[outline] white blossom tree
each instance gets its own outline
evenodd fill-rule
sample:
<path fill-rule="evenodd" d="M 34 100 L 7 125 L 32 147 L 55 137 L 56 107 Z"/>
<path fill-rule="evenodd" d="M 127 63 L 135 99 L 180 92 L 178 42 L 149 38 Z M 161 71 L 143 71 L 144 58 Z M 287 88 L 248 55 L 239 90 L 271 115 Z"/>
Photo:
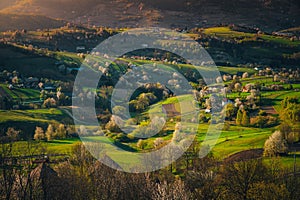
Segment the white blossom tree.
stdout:
<path fill-rule="evenodd" d="M 264 145 L 264 155 L 267 156 L 272 156 L 277 155 L 283 153 L 288 153 L 288 146 L 287 142 L 284 138 L 282 133 L 279 131 L 275 131 L 266 141 Z"/>

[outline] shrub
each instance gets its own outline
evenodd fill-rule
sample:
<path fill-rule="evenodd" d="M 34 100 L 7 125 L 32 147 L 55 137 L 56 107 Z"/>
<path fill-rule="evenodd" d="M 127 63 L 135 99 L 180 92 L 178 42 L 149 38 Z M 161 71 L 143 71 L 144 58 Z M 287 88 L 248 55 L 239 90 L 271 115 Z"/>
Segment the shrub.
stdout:
<path fill-rule="evenodd" d="M 147 146 L 147 142 L 145 140 L 139 139 L 138 144 L 137 142 L 137 147 L 141 149 L 143 149 Z"/>
<path fill-rule="evenodd" d="M 206 114 L 201 113 L 199 116 L 199 122 L 204 123 L 206 123 L 210 120 L 204 115 Z"/>
<path fill-rule="evenodd" d="M 225 116 L 227 120 L 231 120 L 235 115 L 236 117 L 236 109 L 232 103 L 229 103 L 225 105 L 222 112 Z"/>
<path fill-rule="evenodd" d="M 243 73 L 242 78 L 245 79 L 243 78 L 248 78 L 249 76 L 248 72 L 244 72 L 246 73 Z"/>
<path fill-rule="evenodd" d="M 21 131 L 17 130 L 13 129 L 15 128 L 9 127 L 6 132 L 6 135 L 10 140 L 15 141 L 19 139 L 19 135 Z"/>
<path fill-rule="evenodd" d="M 261 116 L 267 116 L 267 113 L 265 111 L 261 110 L 260 109 L 258 115 Z"/>
<path fill-rule="evenodd" d="M 258 116 L 256 117 L 251 119 L 251 125 L 258 128 L 263 128 L 272 127 L 278 125 L 279 122 L 277 117 L 269 116 Z"/>
<path fill-rule="evenodd" d="M 137 120 L 135 118 L 131 118 L 126 121 L 126 125 L 137 125 Z"/>
<path fill-rule="evenodd" d="M 161 147 L 164 142 L 165 141 L 161 138 L 156 138 L 153 142 L 153 143 L 154 148 L 158 148 Z"/>
<path fill-rule="evenodd" d="M 112 116 L 110 121 L 106 124 L 105 128 L 110 131 L 113 132 L 120 132 L 121 130 L 115 121 L 115 117 L 113 116 Z"/>
<path fill-rule="evenodd" d="M 117 134 L 114 138 L 117 142 L 129 142 L 130 141 L 130 137 L 129 139 L 126 134 L 122 133 Z"/>
<path fill-rule="evenodd" d="M 43 107 L 48 108 L 56 108 L 57 106 L 56 100 L 53 98 L 49 98 L 45 100 L 43 104 Z"/>
<path fill-rule="evenodd" d="M 230 127 L 230 124 L 225 122 L 223 128 L 224 131 L 229 131 Z"/>

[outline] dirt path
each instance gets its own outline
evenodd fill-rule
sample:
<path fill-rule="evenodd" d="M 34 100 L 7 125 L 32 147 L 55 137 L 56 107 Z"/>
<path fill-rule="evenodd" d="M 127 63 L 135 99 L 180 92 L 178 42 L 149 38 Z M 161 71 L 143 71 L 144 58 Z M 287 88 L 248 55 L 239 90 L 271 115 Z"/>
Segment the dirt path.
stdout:
<path fill-rule="evenodd" d="M 266 112 L 266 113 L 271 115 L 276 114 L 278 114 L 276 110 L 275 110 L 273 106 L 262 106 L 261 109 Z"/>

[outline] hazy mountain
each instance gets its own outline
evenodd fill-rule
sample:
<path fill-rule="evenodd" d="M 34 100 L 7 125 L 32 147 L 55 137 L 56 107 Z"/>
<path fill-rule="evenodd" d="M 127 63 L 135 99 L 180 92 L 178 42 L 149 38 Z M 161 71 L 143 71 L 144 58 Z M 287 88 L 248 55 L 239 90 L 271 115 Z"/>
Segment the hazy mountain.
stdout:
<path fill-rule="evenodd" d="M 0 7 L 2 13 L 35 14 L 44 15 L 50 17 L 63 19 L 79 23 L 112 26 L 122 26 L 139 27 L 144 26 L 183 27 L 187 26 L 189 27 L 215 25 L 222 23 L 233 23 L 251 26 L 261 27 L 266 30 L 275 30 L 287 28 L 300 25 L 300 4 L 298 0 L 202 0 L 108 0 L 1 0 Z"/>

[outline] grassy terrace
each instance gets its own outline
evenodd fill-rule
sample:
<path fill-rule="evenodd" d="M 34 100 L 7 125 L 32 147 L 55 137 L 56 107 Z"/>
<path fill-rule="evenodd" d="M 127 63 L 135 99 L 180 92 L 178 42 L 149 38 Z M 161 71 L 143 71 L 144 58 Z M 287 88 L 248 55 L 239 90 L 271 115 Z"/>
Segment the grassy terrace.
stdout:
<path fill-rule="evenodd" d="M 263 148 L 265 141 L 272 133 L 272 129 L 267 129 L 251 128 L 243 127 L 231 126 L 229 130 L 225 131 L 223 130 L 218 140 L 216 145 L 213 150 L 214 155 L 219 158 L 225 158 L 235 153 L 254 148 Z M 199 138 L 202 140 L 205 137 L 203 136 Z"/>
<path fill-rule="evenodd" d="M 24 101 L 35 100 L 39 100 L 40 98 L 40 91 L 35 89 L 14 88 L 13 90 L 8 89 L 7 85 L 5 84 L 0 84 L 0 87 L 14 100 Z"/>
<path fill-rule="evenodd" d="M 119 59 L 121 60 L 129 63 L 130 62 L 137 65 L 151 64 L 156 63 L 158 67 L 165 69 L 169 69 L 166 67 L 164 67 L 164 65 L 166 66 L 173 67 L 171 68 L 177 70 L 182 71 L 193 70 L 197 69 L 201 71 L 210 70 L 212 70 L 207 67 L 199 66 L 195 66 L 188 64 L 170 64 L 159 61 L 140 60 L 125 59 L 121 58 Z M 251 75 L 255 73 L 255 70 L 250 68 L 238 67 L 231 67 L 221 66 L 217 66 L 220 73 L 225 74 L 229 74 L 234 75 L 238 73 L 239 72 L 243 72 L 241 73 L 247 72 Z"/>
<path fill-rule="evenodd" d="M 10 110 L 8 111 L 4 110 L 0 110 L 0 123 L 17 122 L 43 122 L 58 121 L 64 118 L 68 115 L 65 115 L 61 110 L 51 108 L 53 109 L 49 109 L 29 110 Z"/>
<path fill-rule="evenodd" d="M 223 130 L 219 138 L 213 151 L 214 155 L 219 158 L 224 158 L 238 152 L 249 149 L 254 148 L 262 148 L 266 139 L 271 135 L 274 128 L 264 128 L 264 129 L 249 127 L 243 127 L 231 125 L 229 130 Z M 163 104 L 176 103 L 180 100 L 184 105 L 185 101 L 189 101 L 189 96 L 179 96 L 178 99 L 175 97 L 170 98 L 154 105 L 152 107 L 149 111 L 149 113 L 154 113 L 161 112 L 161 105 Z M 200 142 L 204 141 L 209 125 L 205 123 L 203 124 L 199 124 L 197 137 Z M 166 126 L 170 128 L 175 125 L 174 122 L 167 122 Z M 162 139 L 168 140 L 172 138 L 172 132 L 166 136 Z M 154 139 L 149 139 L 150 142 Z"/>
<path fill-rule="evenodd" d="M 212 28 L 208 28 L 204 30 L 204 33 L 208 35 L 211 35 L 219 37 L 228 39 L 232 39 L 237 40 L 241 42 L 254 41 L 254 38 L 258 35 L 253 33 L 248 33 L 240 32 L 232 30 L 228 27 L 214 27 Z M 300 45 L 300 41 L 292 41 L 287 38 L 282 37 L 278 36 L 269 35 L 265 34 L 262 34 L 258 36 L 265 42 L 267 42 L 279 44 L 290 46 L 298 46 Z"/>
<path fill-rule="evenodd" d="M 271 135 L 271 130 L 252 129 L 242 128 L 242 130 L 237 127 L 231 126 L 230 131 L 223 131 L 220 137 L 212 151 L 215 157 L 221 160 L 229 156 L 242 151 L 247 150 L 254 148 L 262 148 L 265 140 Z M 34 144 L 45 150 L 45 153 L 50 154 L 63 154 L 72 155 L 72 150 L 74 146 L 81 143 L 81 140 L 78 138 L 69 138 L 61 140 L 55 140 L 47 142 L 41 142 L 38 144 Z M 103 146 L 107 152 L 109 156 L 121 163 L 130 165 L 130 163 L 139 161 L 139 151 L 136 153 L 121 153 L 114 151 L 116 148 L 108 144 L 106 144 L 107 138 L 100 136 L 91 136 L 86 138 L 95 141 L 99 141 Z M 275 158 L 280 164 L 285 167 L 292 168 L 294 163 L 294 158 L 293 156 L 294 152 L 291 152 L 288 156 L 277 158 Z M 18 141 L 20 142 L 15 142 L 13 147 L 14 151 L 14 155 L 23 155 L 26 150 L 28 143 L 24 141 Z M 274 162 L 274 158 L 270 158 L 264 158 L 265 162 L 269 163 Z M 169 135 L 162 139 L 168 140 L 172 138 Z M 300 152 L 296 152 L 297 160 L 298 160 L 300 156 Z M 155 140 L 152 137 L 147 140 Z M 199 140 L 204 137 L 198 137 Z"/>

